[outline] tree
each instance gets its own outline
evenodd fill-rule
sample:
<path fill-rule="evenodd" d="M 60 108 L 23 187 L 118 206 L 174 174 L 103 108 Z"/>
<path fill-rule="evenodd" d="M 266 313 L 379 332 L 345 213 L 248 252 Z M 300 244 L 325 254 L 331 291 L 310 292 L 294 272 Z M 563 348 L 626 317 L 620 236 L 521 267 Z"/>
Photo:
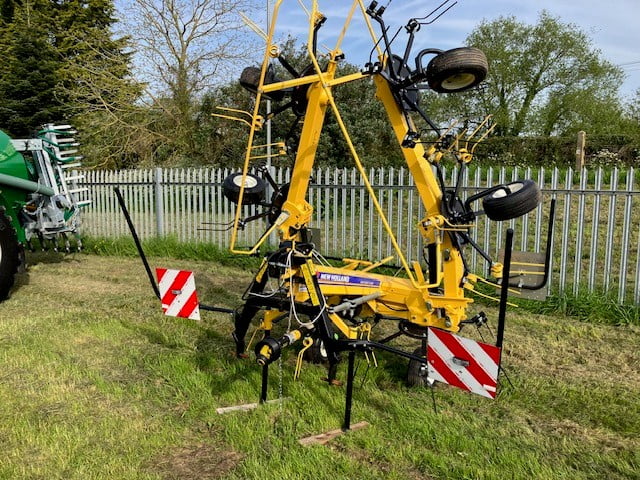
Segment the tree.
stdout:
<path fill-rule="evenodd" d="M 640 88 L 636 90 L 636 91 L 632 99 L 630 99 L 626 107 L 627 116 L 636 128 L 640 128 Z"/>
<path fill-rule="evenodd" d="M 141 90 L 130 74 L 127 37 L 114 38 L 111 29 L 116 21 L 113 0 L 31 0 L 22 2 L 14 0 L 0 0 L 0 10 L 4 15 L 0 21 L 0 43 L 3 47 L 2 68 L 0 72 L 0 127 L 17 136 L 28 136 L 43 123 L 72 121 L 80 128 L 84 152 L 90 156 L 90 163 L 100 164 L 106 162 L 111 166 L 118 166 L 121 162 L 113 158 L 125 155 L 123 149 L 139 121 L 139 114 L 135 123 L 129 122 L 126 128 L 112 128 L 116 125 L 122 127 L 124 118 L 139 113 L 136 103 Z"/>
<path fill-rule="evenodd" d="M 112 32 L 116 24 L 115 9 L 111 0 L 70 0 L 56 4 L 55 27 L 58 50 L 64 61 L 59 70 L 60 81 L 57 91 L 66 99 L 75 116 L 75 122 L 83 135 L 84 152 L 90 159 L 91 165 L 119 168 L 146 162 L 150 163 L 154 153 L 154 140 L 147 127 L 154 115 L 139 103 L 144 86 L 131 76 L 131 39 L 126 36 L 117 37 Z"/>
<path fill-rule="evenodd" d="M 174 156 L 182 157 L 184 162 L 189 162 L 195 151 L 194 137 L 195 123 L 199 101 L 206 90 L 222 80 L 227 73 L 236 67 L 237 61 L 251 56 L 252 46 L 242 34 L 246 32 L 237 12 L 252 10 L 252 0 L 201 0 L 194 2 L 186 0 L 133 0 L 128 11 L 128 29 L 132 34 L 140 55 L 137 57 L 143 78 L 150 87 L 145 91 L 149 105 L 162 111 L 166 121 L 163 126 L 165 135 L 173 145 Z"/>
<path fill-rule="evenodd" d="M 0 127 L 13 136 L 30 136 L 36 128 L 46 122 L 59 120 L 67 115 L 69 111 L 63 99 L 56 96 L 55 90 L 59 80 L 58 70 L 60 66 L 60 58 L 54 44 L 49 36 L 48 19 L 46 12 L 48 2 L 39 1 L 22 5 L 5 0 L 1 10 L 8 12 L 1 25 L 0 42 L 3 51 L 2 66 L 0 73 Z"/>
<path fill-rule="evenodd" d="M 603 131 L 615 119 L 620 110 L 618 91 L 623 75 L 620 69 L 602 58 L 600 51 L 594 48 L 588 36 L 574 25 L 563 23 L 543 10 L 535 26 L 521 23 L 513 17 L 501 17 L 493 21 L 482 21 L 467 38 L 467 44 L 482 49 L 489 60 L 489 75 L 482 88 L 460 95 L 452 95 L 445 99 L 434 100 L 434 104 L 457 112 L 468 117 L 480 117 L 493 113 L 497 135 L 517 135 L 531 133 L 547 135 L 567 133 L 578 128 Z"/>

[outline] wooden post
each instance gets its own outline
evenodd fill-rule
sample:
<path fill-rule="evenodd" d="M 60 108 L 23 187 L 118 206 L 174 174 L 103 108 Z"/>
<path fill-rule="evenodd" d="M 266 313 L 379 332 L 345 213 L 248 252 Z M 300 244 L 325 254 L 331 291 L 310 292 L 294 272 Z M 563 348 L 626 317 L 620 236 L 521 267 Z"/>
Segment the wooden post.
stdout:
<path fill-rule="evenodd" d="M 585 165 L 585 155 L 586 135 L 585 131 L 579 131 L 577 139 L 576 160 L 576 171 L 580 171 Z"/>

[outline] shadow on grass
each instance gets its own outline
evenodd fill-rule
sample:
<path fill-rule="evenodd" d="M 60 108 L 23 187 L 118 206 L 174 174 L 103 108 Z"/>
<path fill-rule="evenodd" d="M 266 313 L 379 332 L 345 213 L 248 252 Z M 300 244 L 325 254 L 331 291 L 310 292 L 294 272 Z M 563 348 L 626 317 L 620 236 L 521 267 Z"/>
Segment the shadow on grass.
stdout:
<path fill-rule="evenodd" d="M 250 358 L 237 358 L 235 354 L 235 344 L 230 336 L 211 329 L 203 329 L 196 342 L 195 367 L 209 376 L 209 386 L 212 392 L 216 394 L 232 391 L 233 386 L 239 382 L 250 385 L 256 389 L 256 399 L 259 395 L 260 381 L 259 373 L 261 368 Z"/>
<path fill-rule="evenodd" d="M 218 395 L 232 390 L 237 382 L 249 382 L 259 388 L 259 376 L 254 373 L 258 368 L 250 359 L 237 359 L 233 353 L 234 349 L 232 338 L 209 328 L 201 328 L 194 345 L 186 345 L 170 333 L 152 325 L 138 324 L 133 322 L 123 321 L 122 325 L 133 332 L 146 338 L 149 343 L 163 347 L 164 351 L 157 355 L 164 357 L 180 354 L 186 361 L 193 364 L 193 368 L 207 375 L 210 392 Z M 188 350 L 188 354 L 184 355 L 186 349 Z"/>
<path fill-rule="evenodd" d="M 50 251 L 38 251 L 34 252 L 26 252 L 26 265 L 21 265 L 15 276 L 14 284 L 11 290 L 12 295 L 19 291 L 21 287 L 25 286 L 30 284 L 30 268 L 39 265 L 45 265 L 78 262 L 73 253 L 58 252 Z"/>
<path fill-rule="evenodd" d="M 42 264 L 48 264 L 67 263 L 76 262 L 80 261 L 76 257 L 77 252 L 71 252 L 67 253 L 62 251 L 56 252 L 52 250 L 47 251 L 26 252 L 27 269 L 31 266 Z"/>

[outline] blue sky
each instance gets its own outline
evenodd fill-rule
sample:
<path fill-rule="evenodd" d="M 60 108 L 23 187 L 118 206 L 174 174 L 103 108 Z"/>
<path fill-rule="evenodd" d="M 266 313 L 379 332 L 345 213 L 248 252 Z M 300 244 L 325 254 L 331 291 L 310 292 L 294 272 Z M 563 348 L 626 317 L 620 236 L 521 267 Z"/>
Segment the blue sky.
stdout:
<path fill-rule="evenodd" d="M 620 89 L 623 96 L 631 96 L 640 86 L 640 0 L 583 0 L 579 2 L 572 0 L 495 0 L 491 1 L 475 0 L 458 0 L 457 4 L 435 23 L 421 29 L 416 47 L 430 47 L 448 49 L 462 45 L 467 35 L 483 19 L 491 20 L 501 16 L 514 16 L 524 23 L 535 23 L 541 10 L 545 9 L 566 23 L 572 23 L 590 36 L 595 47 L 601 50 L 603 57 L 622 68 L 628 77 Z M 421 16 L 438 6 L 440 0 L 429 1 L 419 0 L 392 0 L 384 16 L 392 31 L 405 24 L 409 17 Z M 332 47 L 336 33 L 340 29 L 350 1 L 344 0 L 320 1 L 320 9 L 329 19 L 321 31 L 320 42 Z M 279 19 L 280 31 L 306 40 L 306 22 L 304 14 L 295 0 L 285 0 Z M 348 61 L 357 65 L 366 62 L 372 44 L 360 24 L 356 23 L 353 30 L 354 35 L 343 46 Z M 253 17 L 264 25 L 265 18 Z M 378 0 L 379 5 L 386 4 L 389 0 Z M 310 0 L 304 0 L 305 4 L 310 5 Z"/>

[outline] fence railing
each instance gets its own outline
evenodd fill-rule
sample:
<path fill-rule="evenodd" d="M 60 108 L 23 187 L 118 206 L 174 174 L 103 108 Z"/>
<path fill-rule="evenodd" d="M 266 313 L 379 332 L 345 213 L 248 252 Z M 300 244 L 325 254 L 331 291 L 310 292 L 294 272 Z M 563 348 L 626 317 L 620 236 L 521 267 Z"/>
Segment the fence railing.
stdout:
<path fill-rule="evenodd" d="M 464 172 L 462 193 L 464 197 L 496 184 L 526 178 L 536 180 L 544 194 L 544 202 L 527 216 L 507 222 L 494 222 L 481 215 L 471 236 L 490 256 L 496 256 L 504 241 L 503 237 L 507 227 L 515 229 L 515 249 L 538 253 L 545 248 L 549 203 L 553 197 L 557 202 L 552 254 L 552 271 L 549 288 L 573 291 L 606 291 L 616 295 L 619 302 L 640 302 L 640 214 L 637 210 L 640 191 L 635 190 L 636 173 L 633 168 L 623 172 L 615 168 L 574 171 L 554 169 L 480 168 Z M 184 241 L 210 242 L 223 247 L 229 244 L 230 232 L 223 229 L 234 219 L 235 207 L 222 194 L 222 181 L 230 173 L 227 169 L 202 168 L 198 169 L 162 169 L 85 172 L 84 186 L 88 187 L 87 198 L 94 200 L 83 213 L 84 232 L 92 236 L 115 237 L 129 235 L 113 191 L 115 185 L 121 189 L 141 238 L 159 235 L 173 235 Z M 321 236 L 313 240 L 324 255 L 379 259 L 395 253 L 356 169 L 315 169 L 307 200 L 314 207 L 313 226 Z M 423 247 L 415 226 L 424 216 L 424 210 L 412 179 L 405 168 L 370 169 L 368 178 L 408 260 L 421 260 Z M 266 223 L 260 220 L 249 224 L 239 235 L 240 244 L 251 246 L 266 229 Z M 468 261 L 473 270 L 484 271 L 486 262 L 475 250 L 468 248 Z M 274 169 L 273 174 L 279 183 L 288 182 L 289 169 Z M 452 184 L 458 173 L 455 168 L 447 173 L 447 181 Z M 253 207 L 244 207 L 247 217 L 255 212 Z"/>

